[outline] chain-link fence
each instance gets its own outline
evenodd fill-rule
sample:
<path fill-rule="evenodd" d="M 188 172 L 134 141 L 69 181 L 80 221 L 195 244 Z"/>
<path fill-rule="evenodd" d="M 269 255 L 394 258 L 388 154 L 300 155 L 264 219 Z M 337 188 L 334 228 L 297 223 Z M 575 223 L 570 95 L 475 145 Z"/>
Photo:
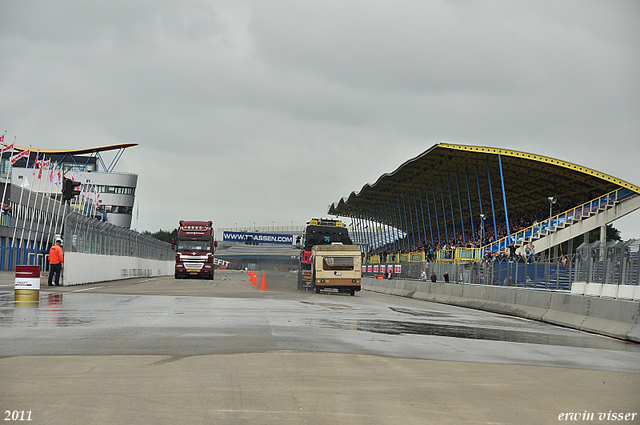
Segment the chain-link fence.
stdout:
<path fill-rule="evenodd" d="M 583 244 L 578 247 L 575 262 L 575 280 L 580 282 L 625 285 L 639 285 L 639 260 L 640 240 L 634 240 L 624 241 L 611 241 L 604 244 L 599 241 L 591 244 Z"/>
<path fill-rule="evenodd" d="M 94 218 L 81 215 L 72 211 L 66 215 L 63 237 L 65 251 L 101 255 L 124 256 L 169 261 L 173 259 L 175 255 L 169 244 L 146 235 L 141 234 L 135 231 L 99 221 Z"/>
<path fill-rule="evenodd" d="M 454 283 L 467 283 L 500 286 L 509 286 L 570 291 L 572 282 L 587 282 L 630 285 L 639 285 L 639 258 L 640 240 L 632 240 L 624 242 L 609 242 L 603 246 L 600 242 L 580 245 L 574 255 L 565 255 L 539 261 L 527 262 L 509 261 L 506 257 L 500 260 L 477 263 L 430 262 L 396 263 L 369 265 L 363 275 L 370 276 L 388 273 L 390 266 L 393 271 L 393 279 L 419 279 L 424 269 L 428 281 L 433 273 L 440 282 L 447 280 Z M 400 271 L 396 272 L 399 264 Z"/>

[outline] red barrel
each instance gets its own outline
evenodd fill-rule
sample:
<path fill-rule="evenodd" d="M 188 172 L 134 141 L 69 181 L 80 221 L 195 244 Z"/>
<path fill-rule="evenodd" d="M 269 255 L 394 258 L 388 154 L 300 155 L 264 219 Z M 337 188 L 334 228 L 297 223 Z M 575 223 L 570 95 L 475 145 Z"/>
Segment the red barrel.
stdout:
<path fill-rule="evenodd" d="M 20 266 L 16 266 L 15 281 L 15 303 L 36 303 L 39 301 L 40 279 L 40 266 Z"/>

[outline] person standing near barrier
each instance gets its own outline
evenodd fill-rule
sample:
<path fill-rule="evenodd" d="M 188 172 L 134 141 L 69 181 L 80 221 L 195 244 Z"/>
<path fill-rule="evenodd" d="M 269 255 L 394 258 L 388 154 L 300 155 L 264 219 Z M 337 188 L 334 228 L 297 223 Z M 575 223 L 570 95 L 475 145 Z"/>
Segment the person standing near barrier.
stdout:
<path fill-rule="evenodd" d="M 55 274 L 55 286 L 60 286 L 60 278 L 63 265 L 63 252 L 61 246 L 62 240 L 58 237 L 55 242 L 55 245 L 51 247 L 49 255 L 50 268 L 48 280 L 48 286 L 52 286 L 53 275 Z"/>
<path fill-rule="evenodd" d="M 431 276 L 431 280 L 432 282 L 436 282 L 437 281 L 437 277 L 435 273 L 436 272 L 432 272 Z"/>
<path fill-rule="evenodd" d="M 422 282 L 426 282 L 427 278 L 427 276 L 425 270 L 422 270 L 421 272 L 420 279 Z"/>
<path fill-rule="evenodd" d="M 448 271 L 446 271 L 443 277 L 444 277 L 444 281 L 447 283 L 449 283 L 450 279 L 449 281 L 449 276 Z"/>

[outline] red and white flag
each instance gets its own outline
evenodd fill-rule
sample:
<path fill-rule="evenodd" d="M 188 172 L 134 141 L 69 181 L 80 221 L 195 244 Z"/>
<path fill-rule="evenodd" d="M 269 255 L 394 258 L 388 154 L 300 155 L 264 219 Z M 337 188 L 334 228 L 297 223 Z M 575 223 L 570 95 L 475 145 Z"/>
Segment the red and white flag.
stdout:
<path fill-rule="evenodd" d="M 30 149 L 27 149 L 17 154 L 12 156 L 9 158 L 11 163 L 14 164 L 20 159 L 26 156 L 28 157 L 30 154 Z"/>
<path fill-rule="evenodd" d="M 4 146 L 0 152 L 1 153 L 7 152 L 8 151 L 12 151 L 14 148 L 14 144 L 12 144 L 10 145 L 5 147 Z M 2 137 L 4 137 L 3 135 Z M 0 141 L 1 143 L 1 139 Z"/>
<path fill-rule="evenodd" d="M 1 137 L 0 135 L 0 143 L 3 143 L 4 141 L 5 136 L 4 133 Z"/>

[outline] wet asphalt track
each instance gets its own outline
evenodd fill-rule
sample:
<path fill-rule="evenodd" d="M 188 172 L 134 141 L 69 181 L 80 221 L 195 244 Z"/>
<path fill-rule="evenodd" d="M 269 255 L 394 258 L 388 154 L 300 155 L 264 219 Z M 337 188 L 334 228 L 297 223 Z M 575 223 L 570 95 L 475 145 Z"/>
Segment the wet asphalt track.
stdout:
<path fill-rule="evenodd" d="M 41 399 L 48 386 L 66 386 L 73 395 L 79 390 L 64 373 L 83 363 L 84 375 L 75 377 L 86 386 L 84 393 L 100 392 L 104 381 L 136 396 L 149 392 L 147 385 L 162 391 L 173 391 L 148 368 L 152 365 L 164 370 L 170 383 L 183 374 L 190 374 L 195 386 L 179 394 L 198 400 L 212 383 L 186 365 L 218 375 L 221 368 L 210 370 L 212 362 L 244 369 L 258 368 L 244 379 L 225 368 L 228 380 L 212 403 L 226 405 L 232 400 L 242 401 L 259 387 L 265 390 L 256 399 L 284 391 L 299 403 L 295 407 L 277 398 L 264 400 L 248 410 L 237 406 L 221 409 L 202 406 L 192 413 L 195 423 L 255 423 L 264 419 L 280 423 L 397 423 L 398 418 L 409 423 L 545 423 L 565 410 L 613 409 L 640 410 L 640 345 L 509 316 L 362 291 L 354 297 L 341 294 L 320 294 L 296 291 L 293 276 L 283 273 L 266 273 L 267 291 L 259 291 L 243 273 L 218 271 L 214 281 L 149 278 L 58 288 L 42 287 L 39 306 L 32 308 L 14 306 L 10 276 L 0 281 L 0 370 L 3 383 L 0 393 L 2 411 L 32 404 L 52 423 L 85 423 L 91 409 L 76 397 L 66 400 L 67 411 L 53 400 Z M 117 400 L 99 402 L 103 412 L 92 423 L 124 423 L 135 419 L 134 406 L 117 413 Z M 181 406 L 167 407 L 164 414 L 140 415 L 154 423 L 178 423 Z M 527 421 L 517 421 L 516 407 L 506 402 L 510 385 L 512 394 L 524 397 L 522 408 L 530 412 Z M 356 389 L 372 393 L 356 407 L 342 399 Z M 448 399 L 434 396 L 451 384 L 449 402 L 466 400 L 463 410 L 446 405 Z M 319 399 L 315 391 L 341 405 L 336 411 L 319 409 Z M 562 388 L 561 397 L 543 409 L 534 405 Z M 290 390 L 321 379 L 303 396 Z M 38 377 L 51 370 L 52 362 L 62 369 L 39 384 Z M 475 401 L 464 397 L 465 390 L 474 393 L 478 386 L 487 385 Z M 105 368 L 103 382 L 92 375 L 98 364 Z M 391 396 L 389 410 L 370 410 Z M 334 386 L 351 373 L 358 373 L 358 379 Z M 175 361 L 187 368 L 171 375 Z M 278 405 L 280 413 L 269 416 L 270 406 Z M 237 361 L 251 356 L 251 368 Z M 243 386 L 247 393 L 225 393 Z M 425 383 L 431 379 L 439 383 L 433 387 Z M 142 381 L 140 390 L 129 384 Z M 132 361 L 117 366 L 125 357 Z M 450 373 L 467 372 L 457 378 Z M 587 380 L 577 388 L 577 379 Z M 415 408 L 402 407 L 412 401 Z M 327 371 L 326 363 L 336 366 Z M 334 378 L 323 382 L 321 376 Z"/>

